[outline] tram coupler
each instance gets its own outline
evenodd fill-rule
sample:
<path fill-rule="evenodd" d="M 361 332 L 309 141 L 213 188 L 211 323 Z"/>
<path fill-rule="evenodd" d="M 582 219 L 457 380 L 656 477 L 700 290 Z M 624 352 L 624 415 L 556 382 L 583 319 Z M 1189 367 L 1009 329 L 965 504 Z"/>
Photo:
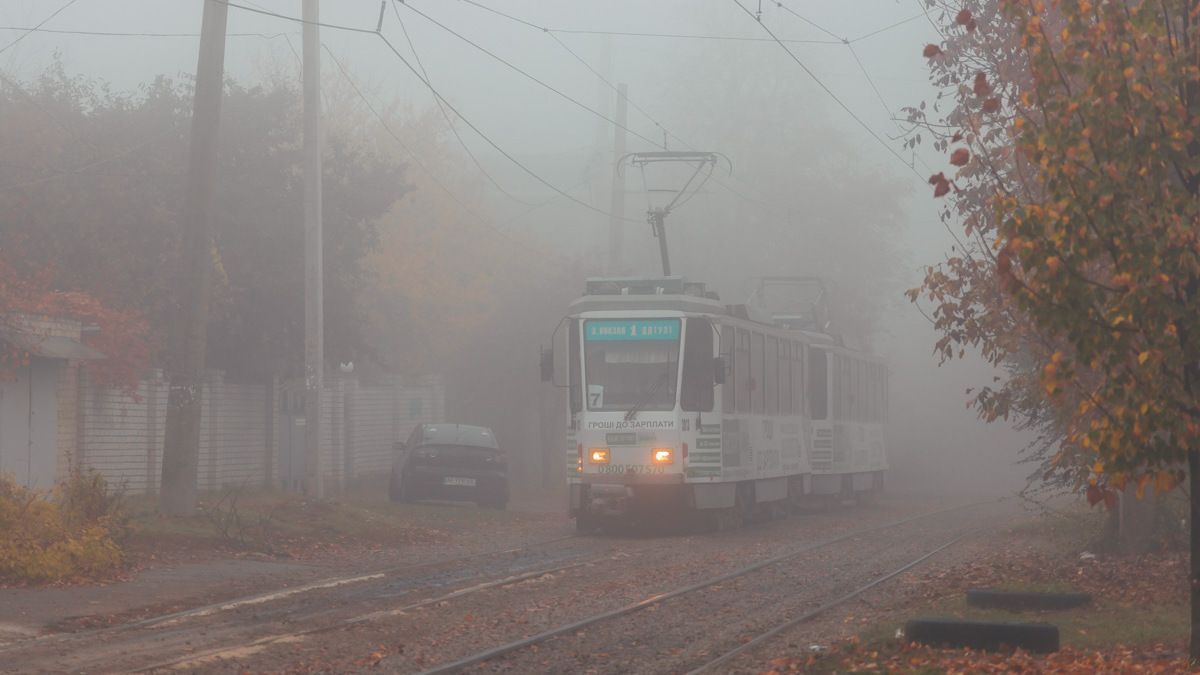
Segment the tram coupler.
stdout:
<path fill-rule="evenodd" d="M 633 497 L 633 490 L 631 486 L 612 484 L 591 484 L 587 493 L 587 508 L 589 512 L 597 516 L 617 516 L 627 514 L 631 509 Z"/>

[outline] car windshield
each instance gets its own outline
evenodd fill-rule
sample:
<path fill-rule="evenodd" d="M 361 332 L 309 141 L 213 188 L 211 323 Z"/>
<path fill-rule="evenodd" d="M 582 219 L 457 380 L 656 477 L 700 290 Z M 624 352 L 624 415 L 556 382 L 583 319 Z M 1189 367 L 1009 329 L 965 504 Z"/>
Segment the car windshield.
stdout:
<path fill-rule="evenodd" d="M 637 320 L 590 320 L 585 323 L 585 390 L 588 409 L 597 411 L 670 410 L 675 407 L 680 338 L 680 319 L 641 319 Z"/>

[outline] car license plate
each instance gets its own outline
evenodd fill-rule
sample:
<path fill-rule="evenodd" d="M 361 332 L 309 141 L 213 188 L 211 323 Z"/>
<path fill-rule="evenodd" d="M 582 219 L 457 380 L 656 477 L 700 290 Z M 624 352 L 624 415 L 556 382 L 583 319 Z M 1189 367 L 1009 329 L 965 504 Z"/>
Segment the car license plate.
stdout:
<path fill-rule="evenodd" d="M 474 487 L 477 481 L 473 478 L 451 477 L 444 477 L 444 485 L 453 486 L 461 486 Z"/>

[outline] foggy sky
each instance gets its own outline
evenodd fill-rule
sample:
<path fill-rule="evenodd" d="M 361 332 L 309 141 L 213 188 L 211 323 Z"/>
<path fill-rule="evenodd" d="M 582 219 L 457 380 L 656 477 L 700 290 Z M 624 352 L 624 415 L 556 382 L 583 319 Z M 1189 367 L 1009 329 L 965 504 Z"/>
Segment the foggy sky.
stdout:
<path fill-rule="evenodd" d="M 984 383 L 988 370 L 975 361 L 937 369 L 929 354 L 934 337 L 925 320 L 901 298 L 899 287 L 876 348 L 889 358 L 892 371 L 893 468 L 904 475 L 903 460 L 943 458 L 927 465 L 946 479 L 1021 473 L 1010 466 L 1023 437 L 979 422 L 964 407 L 964 388 Z M 402 7 L 401 16 L 437 88 L 467 116 L 505 148 L 539 167 L 579 164 L 579 177 L 597 140 L 597 120 Z M 928 85 L 921 46 L 939 40 L 916 0 L 791 0 L 788 6 L 836 35 L 852 40 L 904 20 L 909 22 L 851 44 L 880 92 L 875 94 L 848 46 L 841 44 L 789 44 L 794 53 L 873 131 L 899 151 L 898 128 L 888 117 L 937 93 Z M 0 68 L 22 79 L 33 78 L 58 55 L 69 72 L 108 80 L 116 89 L 133 89 L 161 74 L 178 79 L 195 71 L 196 37 L 106 37 L 37 33 L 0 54 Z M 541 26 L 555 28 L 767 37 L 731 0 L 483 0 L 485 4 Z M 910 186 L 900 237 L 910 275 L 903 287 L 919 284 L 921 265 L 936 262 L 949 248 L 949 237 L 940 224 L 920 163 L 914 173 L 879 144 L 773 42 L 743 42 L 736 49 L 762 52 L 762 66 L 780 70 L 812 106 L 796 114 L 812 116 L 847 140 L 860 159 Z M 588 72 L 547 35 L 456 0 L 409 0 L 415 6 L 579 100 L 609 113 L 613 102 Z M 47 29 L 128 32 L 199 33 L 201 0 L 79 0 L 46 25 Z M 630 98 L 671 128 L 670 111 L 687 108 L 687 101 L 665 101 L 664 95 L 680 68 L 680 41 L 658 38 L 612 37 L 611 80 L 630 83 Z M 227 77 L 252 82 L 273 71 L 299 69 L 300 25 L 230 7 L 228 32 L 266 34 L 228 39 Z M 376 37 L 324 29 L 322 39 L 379 100 L 398 101 L 419 112 L 433 104 L 432 96 Z M 602 219 L 562 200 L 526 223 L 513 224 L 575 252 L 604 240 Z M 489 170 L 514 191 L 537 202 L 555 195 L 527 178 L 469 132 L 463 134 Z M 381 9 L 377 0 L 325 0 L 321 16 L 325 22 L 374 29 Z M 0 27 L 30 27 L 40 22 L 67 0 L 0 0 Z M 763 1 L 763 22 L 785 39 L 830 40 L 829 34 Z M 560 38 L 598 69 L 604 70 L 605 37 L 562 33 Z M 244 4 L 299 17 L 300 0 L 254 0 Z M 410 53 L 391 7 L 387 8 L 382 29 L 406 56 Z M 660 136 L 650 121 L 631 109 L 629 126 L 653 138 Z M 628 228 L 626 240 L 631 247 L 654 246 L 647 229 Z M 949 169 L 944 158 L 925 147 L 921 156 L 935 172 Z M 571 188 L 576 174 L 569 171 L 549 175 L 560 188 Z M 735 158 L 735 174 L 749 158 L 739 157 L 736 148 L 710 146 Z M 497 213 L 516 214 L 525 209 L 497 200 Z M 0 47 L 22 34 L 12 30 L 0 30 Z M 645 202 L 631 196 L 628 213 L 635 218 Z M 686 276 L 704 278 L 704 270 L 680 269 Z M 629 150 L 653 149 L 631 139 Z M 804 161 L 805 148 L 796 148 L 798 162 Z M 758 0 L 741 0 L 754 11 Z M 588 197 L 586 187 L 572 194 Z"/>

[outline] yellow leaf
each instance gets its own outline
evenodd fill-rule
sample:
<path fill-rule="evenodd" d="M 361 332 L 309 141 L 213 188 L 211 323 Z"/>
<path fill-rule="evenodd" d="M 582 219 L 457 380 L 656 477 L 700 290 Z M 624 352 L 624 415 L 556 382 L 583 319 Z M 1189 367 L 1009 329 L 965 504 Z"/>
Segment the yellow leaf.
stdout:
<path fill-rule="evenodd" d="M 1142 351 L 1138 356 L 1138 361 L 1139 365 L 1143 364 L 1147 361 L 1150 356 L 1150 351 Z"/>

